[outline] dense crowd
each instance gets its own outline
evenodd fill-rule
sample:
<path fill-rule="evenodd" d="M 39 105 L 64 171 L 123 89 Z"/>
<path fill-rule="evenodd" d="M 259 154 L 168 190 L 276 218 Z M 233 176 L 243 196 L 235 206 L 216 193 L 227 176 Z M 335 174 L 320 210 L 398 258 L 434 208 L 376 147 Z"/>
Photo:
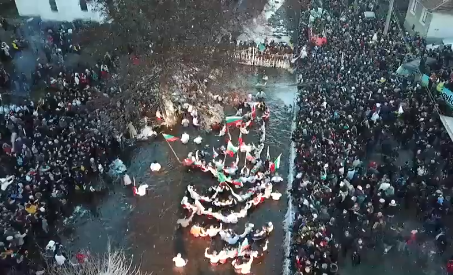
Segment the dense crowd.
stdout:
<path fill-rule="evenodd" d="M 436 245 L 433 254 L 443 254 L 447 251 L 449 237 L 446 230 L 452 202 L 451 188 L 448 184 L 452 171 L 452 145 L 439 119 L 435 103 L 423 87 L 418 83 L 398 76 L 395 72 L 408 53 L 408 49 L 397 26 L 392 23 L 387 37 L 382 34 L 385 18 L 366 19 L 363 15 L 373 1 L 358 1 L 357 9 L 345 7 L 338 1 L 330 1 L 329 20 L 323 21 L 328 43 L 320 47 L 307 42 L 308 27 L 303 31 L 299 51 L 305 46 L 308 55 L 298 60 L 300 85 L 299 108 L 297 127 L 292 138 L 296 145 L 297 156 L 295 160 L 296 174 L 292 192 L 296 207 L 291 256 L 294 270 L 299 274 L 337 274 L 338 262 L 350 259 L 353 266 L 366 262 L 370 251 L 378 251 L 377 255 L 415 251 L 422 240 L 432 240 Z M 437 73 L 450 77 L 446 55 L 451 51 L 424 51 L 424 43 L 415 42 L 420 54 L 436 56 Z M 408 219 L 416 222 L 407 223 Z"/>
<path fill-rule="evenodd" d="M 243 60 L 254 59 L 253 65 L 270 67 L 285 68 L 289 68 L 289 67 L 293 52 L 292 45 L 282 41 L 276 41 L 272 40 L 270 41 L 266 40 L 262 43 L 250 42 L 245 42 L 241 41 L 237 43 L 238 52 L 242 54 L 238 58 Z"/>
<path fill-rule="evenodd" d="M 453 59 L 453 49 L 452 45 L 445 45 L 442 43 L 439 45 L 427 45 L 426 40 L 416 35 L 413 37 L 408 37 L 406 38 L 409 43 L 411 52 L 416 56 L 418 56 L 422 59 L 420 71 L 429 76 L 428 88 L 439 107 L 439 111 L 443 114 L 450 116 L 452 116 L 451 108 L 441 96 L 441 89 L 446 88 L 453 91 L 453 71 L 450 64 Z M 429 65 L 426 58 L 432 58 L 436 61 Z"/>
<path fill-rule="evenodd" d="M 72 41 L 73 30 L 64 26 L 57 27 L 40 25 L 44 43 L 19 47 L 15 43 L 22 39 L 19 30 L 14 33 L 18 38 L 12 42 L 2 41 L 0 80 L 1 88 L 14 94 L 18 91 L 23 91 L 40 89 L 46 91 L 40 99 L 35 101 L 13 97 L 7 100 L 4 98 L 0 107 L 0 130 L 2 146 L 1 161 L 2 166 L 0 182 L 1 186 L 0 257 L 0 273 L 5 274 L 12 266 L 17 270 L 25 270 L 29 266 L 28 253 L 35 243 L 35 237 L 42 237 L 39 243 L 44 244 L 54 236 L 54 231 L 62 217 L 71 215 L 72 207 L 69 200 L 75 192 L 96 192 L 95 182 L 98 176 L 107 173 L 110 165 L 118 156 L 124 140 L 120 131 L 116 131 L 116 124 L 111 121 L 116 117 L 125 127 L 133 118 L 125 116 L 122 100 L 101 110 L 94 111 L 88 104 L 100 96 L 108 99 L 108 95 L 116 91 L 107 85 L 114 68 L 113 58 L 108 54 L 95 65 L 90 67 L 79 62 L 72 67 L 64 62 L 68 54 L 79 54 L 84 49 Z M 14 59 L 22 57 L 25 51 L 43 52 L 46 58 L 38 60 L 37 65 L 30 75 L 15 70 Z M 146 106 L 146 102 L 137 102 L 137 106 Z"/>

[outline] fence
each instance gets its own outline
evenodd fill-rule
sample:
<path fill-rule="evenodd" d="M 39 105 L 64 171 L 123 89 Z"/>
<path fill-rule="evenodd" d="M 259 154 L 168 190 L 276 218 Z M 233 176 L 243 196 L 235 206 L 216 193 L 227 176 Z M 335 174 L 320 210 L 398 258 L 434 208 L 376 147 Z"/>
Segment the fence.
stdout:
<path fill-rule="evenodd" d="M 249 47 L 249 48 L 241 50 L 236 51 L 235 57 L 238 63 L 247 65 L 252 66 L 258 66 L 267 67 L 280 68 L 290 70 L 292 70 L 291 63 L 292 54 L 270 54 L 262 53 L 255 47 Z"/>

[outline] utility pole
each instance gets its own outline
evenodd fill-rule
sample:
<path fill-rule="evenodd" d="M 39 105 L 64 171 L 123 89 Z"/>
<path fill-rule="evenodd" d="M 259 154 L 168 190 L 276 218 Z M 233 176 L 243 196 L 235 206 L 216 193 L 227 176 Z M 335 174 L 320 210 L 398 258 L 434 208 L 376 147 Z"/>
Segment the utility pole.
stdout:
<path fill-rule="evenodd" d="M 391 19 L 393 11 L 394 4 L 394 0 L 390 0 L 389 7 L 388 11 L 385 25 L 384 30 L 384 35 L 385 37 L 388 33 L 389 28 L 391 21 Z"/>

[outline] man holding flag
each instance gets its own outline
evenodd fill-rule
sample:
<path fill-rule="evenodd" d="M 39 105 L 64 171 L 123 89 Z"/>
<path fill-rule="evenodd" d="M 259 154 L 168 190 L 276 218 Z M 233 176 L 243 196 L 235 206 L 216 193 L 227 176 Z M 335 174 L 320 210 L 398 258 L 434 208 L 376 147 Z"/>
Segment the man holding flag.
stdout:
<path fill-rule="evenodd" d="M 270 163 L 270 172 L 273 173 L 278 169 L 279 169 L 280 165 L 281 158 L 281 154 L 280 154 L 277 159 L 273 162 Z"/>
<path fill-rule="evenodd" d="M 235 147 L 231 142 L 232 141 L 228 141 L 228 143 L 225 153 L 229 155 L 231 157 L 233 157 L 236 152 L 237 154 L 238 148 L 239 147 Z"/>

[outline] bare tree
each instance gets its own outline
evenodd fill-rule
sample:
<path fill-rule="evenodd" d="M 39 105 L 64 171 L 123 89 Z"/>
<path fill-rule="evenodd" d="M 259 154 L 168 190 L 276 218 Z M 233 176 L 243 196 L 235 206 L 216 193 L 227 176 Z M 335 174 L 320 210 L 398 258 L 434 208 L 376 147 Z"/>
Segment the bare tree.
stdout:
<path fill-rule="evenodd" d="M 115 83 L 123 92 L 111 96 L 110 105 L 116 105 L 120 102 L 122 110 L 135 110 L 133 115 L 120 115 L 124 121 L 117 123 L 123 125 L 137 116 L 137 102 L 144 103 L 147 112 L 155 113 L 156 108 L 165 112 L 166 105 L 165 100 L 195 102 L 200 106 L 209 106 L 213 98 L 206 93 L 206 87 L 203 87 L 203 79 L 207 79 L 213 72 L 229 70 L 234 62 L 233 57 L 234 46 L 230 42 L 231 34 L 238 30 L 236 14 L 233 3 L 221 0 L 96 0 L 108 19 L 109 24 L 96 26 L 86 31 L 91 38 L 90 43 L 96 44 L 96 49 L 102 54 L 107 50 L 116 56 L 115 63 L 117 74 Z M 215 113 L 217 109 L 200 111 L 202 115 L 206 117 Z M 176 80 L 174 75 L 183 75 Z M 190 88 L 181 88 L 183 84 Z"/>
<path fill-rule="evenodd" d="M 54 275 L 144 275 L 146 274 L 133 265 L 131 258 L 127 257 L 123 250 L 112 250 L 110 245 L 106 254 L 102 255 L 89 255 L 85 260 L 85 262 L 79 264 L 69 263 L 65 264 L 62 266 L 50 265 L 45 274 Z"/>
<path fill-rule="evenodd" d="M 194 60 L 193 53 L 208 50 L 220 41 L 221 36 L 232 30 L 232 20 L 234 12 L 222 1 L 195 0 L 97 0 L 109 20 L 109 32 L 105 33 L 110 45 L 120 48 L 128 47 L 139 55 L 149 54 L 150 46 L 154 46 L 160 58 L 173 58 L 182 56 Z"/>

